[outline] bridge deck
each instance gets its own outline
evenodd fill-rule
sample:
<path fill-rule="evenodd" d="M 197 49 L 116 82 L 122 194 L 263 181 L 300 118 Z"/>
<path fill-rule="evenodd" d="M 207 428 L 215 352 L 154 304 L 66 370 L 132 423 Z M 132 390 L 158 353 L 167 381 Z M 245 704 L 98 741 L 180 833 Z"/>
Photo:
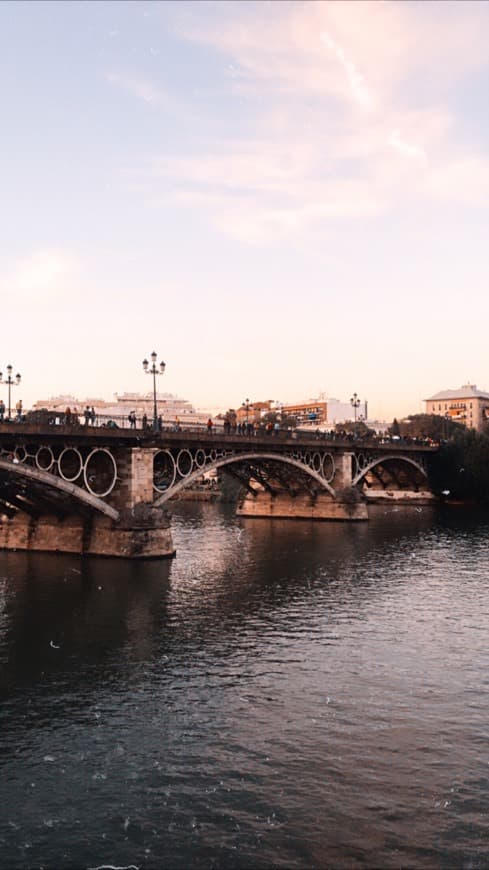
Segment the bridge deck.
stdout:
<path fill-rule="evenodd" d="M 300 443 L 301 448 L 322 449 L 326 447 L 333 452 L 349 450 L 373 450 L 397 453 L 407 452 L 432 453 L 440 449 L 438 444 L 420 444 L 401 439 L 393 441 L 382 438 L 359 439 L 331 438 L 296 430 L 275 433 L 225 434 L 220 430 L 208 432 L 206 428 L 175 431 L 169 428 L 156 433 L 152 430 L 112 428 L 105 426 L 63 425 L 46 426 L 14 422 L 0 424 L 0 446 L 6 446 L 9 442 L 42 443 L 68 442 L 82 446 L 109 444 L 113 446 L 140 446 L 160 448 L 171 447 L 194 447 L 201 445 L 224 449 L 243 448 L 247 443 L 255 449 L 264 449 L 280 452 L 282 448 L 295 449 Z"/>

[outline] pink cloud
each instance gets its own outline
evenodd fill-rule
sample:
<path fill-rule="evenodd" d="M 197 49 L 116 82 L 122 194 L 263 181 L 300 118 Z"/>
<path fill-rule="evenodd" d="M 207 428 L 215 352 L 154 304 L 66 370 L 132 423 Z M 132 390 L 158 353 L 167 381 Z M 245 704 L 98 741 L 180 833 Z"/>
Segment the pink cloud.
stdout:
<path fill-rule="evenodd" d="M 453 140 L 457 122 L 445 96 L 447 84 L 487 61 L 485 20 L 476 4 L 367 2 L 222 4 L 213 20 L 199 15 L 197 23 L 187 14 L 180 36 L 207 44 L 228 56 L 225 84 L 234 95 L 238 91 L 255 110 L 248 137 L 224 136 L 219 140 L 202 135 L 198 156 L 162 154 L 148 161 L 135 175 L 149 197 L 175 198 L 203 211 L 222 231 L 251 242 L 295 235 L 327 220 L 373 217 L 413 197 L 478 203 L 486 182 L 489 163 L 483 154 L 464 154 Z M 405 84 L 421 73 L 428 75 L 431 97 L 420 97 Z"/>

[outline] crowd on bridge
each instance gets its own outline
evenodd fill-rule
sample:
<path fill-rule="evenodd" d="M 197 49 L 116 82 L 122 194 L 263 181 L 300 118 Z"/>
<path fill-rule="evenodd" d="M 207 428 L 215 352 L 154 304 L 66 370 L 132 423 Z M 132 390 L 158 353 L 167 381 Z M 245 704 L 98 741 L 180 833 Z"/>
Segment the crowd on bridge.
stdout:
<path fill-rule="evenodd" d="M 11 410 L 9 407 L 8 412 L 3 400 L 0 400 L 0 423 L 7 422 L 11 422 Z M 19 400 L 16 404 L 14 420 L 21 423 L 24 418 L 23 407 L 22 400 Z"/>
<path fill-rule="evenodd" d="M 129 428 L 146 434 L 177 432 L 203 432 L 215 436 L 234 436 L 250 438 L 264 437 L 299 440 L 319 440 L 323 442 L 335 442 L 355 444 L 371 444 L 409 446 L 439 446 L 440 442 L 427 437 L 399 436 L 387 432 L 357 431 L 337 426 L 330 430 L 284 426 L 280 422 L 247 420 L 239 422 L 208 417 L 207 423 L 182 422 L 177 416 L 173 422 L 165 421 L 160 414 L 156 420 L 150 419 L 145 413 L 139 416 L 132 410 L 126 417 L 98 415 L 93 406 L 86 406 L 83 410 L 67 407 L 64 412 L 43 410 L 24 413 L 21 401 L 17 405 L 15 418 L 5 417 L 5 405 L 0 401 L 0 423 L 25 423 L 29 424 L 83 428 L 94 427 L 116 430 Z"/>

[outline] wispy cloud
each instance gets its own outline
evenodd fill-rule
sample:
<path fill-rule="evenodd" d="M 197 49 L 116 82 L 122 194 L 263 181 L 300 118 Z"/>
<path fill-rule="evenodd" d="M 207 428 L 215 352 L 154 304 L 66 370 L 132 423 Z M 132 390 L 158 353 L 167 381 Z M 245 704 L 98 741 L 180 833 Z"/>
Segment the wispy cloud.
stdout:
<path fill-rule="evenodd" d="M 425 159 L 426 155 L 425 151 L 419 146 L 409 143 L 402 138 L 398 129 L 394 129 L 391 133 L 388 139 L 388 145 L 404 156 L 414 159 L 420 158 Z"/>
<path fill-rule="evenodd" d="M 119 87 L 138 99 L 146 103 L 156 105 L 163 104 L 166 100 L 166 94 L 162 88 L 154 82 L 147 78 L 142 76 L 125 74 L 112 72 L 108 72 L 105 77 L 107 82 L 111 84 Z"/>
<path fill-rule="evenodd" d="M 347 57 L 343 48 L 326 33 L 321 33 L 321 39 L 327 48 L 331 50 L 345 71 L 351 90 L 354 100 L 365 109 L 372 109 L 374 102 L 372 94 L 366 84 L 364 77 L 359 71 L 353 62 Z"/>
<path fill-rule="evenodd" d="M 229 99 L 240 98 L 247 117 L 247 135 L 238 137 L 230 123 L 218 140 L 205 125 L 197 131 L 191 154 L 162 153 L 146 159 L 133 173 L 149 200 L 185 203 L 199 210 L 222 231 L 246 241 L 262 242 L 298 234 L 327 220 L 375 217 L 411 197 L 480 201 L 474 174 L 485 176 L 489 162 L 482 154 L 465 155 L 453 138 L 456 126 L 445 88 L 445 78 L 463 77 L 476 64 L 488 63 L 485 41 L 480 34 L 480 12 L 472 3 L 459 7 L 456 25 L 450 20 L 451 8 L 446 11 L 395 2 L 336 2 L 218 5 L 210 17 L 188 14 L 179 19 L 179 37 L 205 44 L 225 56 L 222 73 Z M 428 74 L 432 96 L 409 89 L 406 82 Z M 137 91 L 128 79 L 124 87 Z M 144 99 L 145 89 L 139 85 L 139 95 Z"/>

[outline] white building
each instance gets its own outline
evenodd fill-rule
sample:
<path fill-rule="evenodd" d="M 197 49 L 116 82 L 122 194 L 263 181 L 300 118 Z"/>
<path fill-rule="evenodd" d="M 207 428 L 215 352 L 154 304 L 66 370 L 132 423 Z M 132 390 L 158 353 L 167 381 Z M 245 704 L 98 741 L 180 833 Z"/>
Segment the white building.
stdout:
<path fill-rule="evenodd" d="M 82 415 L 86 406 L 93 408 L 97 416 L 127 419 L 129 414 L 134 412 L 139 421 L 145 414 L 150 422 L 153 418 L 154 402 L 153 393 L 125 392 L 121 394 L 115 394 L 113 401 L 108 401 L 100 398 L 90 397 L 79 399 L 71 395 L 61 395 L 39 400 L 34 404 L 32 410 L 38 410 L 45 409 L 58 411 L 64 414 L 68 407 L 72 413 Z M 188 401 L 169 393 L 156 393 L 158 416 L 162 417 L 164 426 L 174 424 L 178 421 L 182 426 L 196 424 L 202 425 L 206 423 L 209 415 L 205 412 L 196 410 Z"/>

